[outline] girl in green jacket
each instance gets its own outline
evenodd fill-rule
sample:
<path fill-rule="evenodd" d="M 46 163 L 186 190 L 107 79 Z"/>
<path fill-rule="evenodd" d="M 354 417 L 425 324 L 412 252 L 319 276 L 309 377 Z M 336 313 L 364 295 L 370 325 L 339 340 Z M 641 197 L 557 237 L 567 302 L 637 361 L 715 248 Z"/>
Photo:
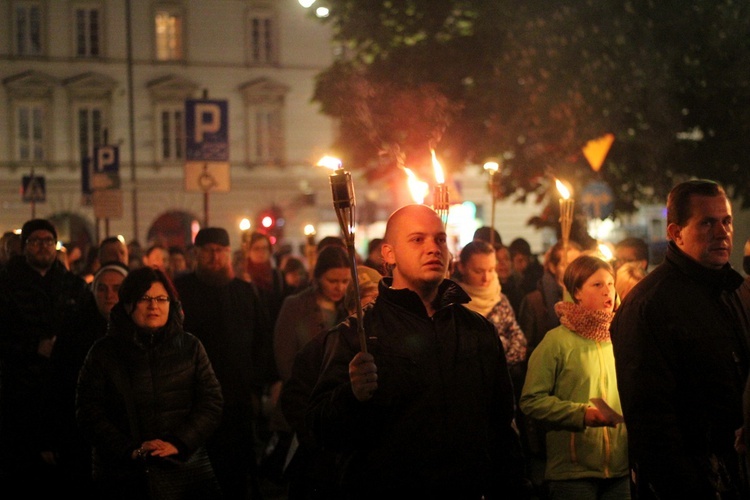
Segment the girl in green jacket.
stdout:
<path fill-rule="evenodd" d="M 519 407 L 528 416 L 542 423 L 546 429 L 547 460 L 545 473 L 550 499 L 630 499 L 630 491 L 626 429 L 622 419 L 615 369 L 615 362 L 609 334 L 615 303 L 614 272 L 609 264 L 596 257 L 586 255 L 577 258 L 567 266 L 563 281 L 567 291 L 565 300 L 554 305 L 562 325 L 549 331 L 531 355 Z"/>

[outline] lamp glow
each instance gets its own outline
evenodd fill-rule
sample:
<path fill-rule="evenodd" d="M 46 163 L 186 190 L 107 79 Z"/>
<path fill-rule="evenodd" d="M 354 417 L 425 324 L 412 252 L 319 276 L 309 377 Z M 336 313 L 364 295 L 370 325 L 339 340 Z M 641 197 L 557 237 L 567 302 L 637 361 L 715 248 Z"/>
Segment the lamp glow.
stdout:
<path fill-rule="evenodd" d="M 489 173 L 489 186 L 491 197 L 491 221 L 490 225 L 491 229 L 490 234 L 490 245 L 495 246 L 495 208 L 497 195 L 496 193 L 494 176 L 498 171 L 500 167 L 499 163 L 495 161 L 488 161 L 483 166 L 484 170 Z"/>

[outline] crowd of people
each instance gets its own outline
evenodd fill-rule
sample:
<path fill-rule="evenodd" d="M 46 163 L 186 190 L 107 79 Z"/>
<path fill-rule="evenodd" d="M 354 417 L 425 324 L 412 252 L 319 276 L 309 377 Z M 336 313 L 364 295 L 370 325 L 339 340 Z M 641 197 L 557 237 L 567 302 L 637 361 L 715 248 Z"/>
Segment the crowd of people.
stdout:
<path fill-rule="evenodd" d="M 405 205 L 390 215 L 382 238 L 374 238 L 352 274 L 351 250 L 340 237 L 325 237 L 302 258 L 277 252 L 266 234 L 247 231 L 235 252 L 224 227 L 201 228 L 188 249 L 155 244 L 143 249 L 108 236 L 75 263 L 57 248 L 58 230 L 46 219 L 29 219 L 18 234 L 6 232 L 0 245 L 0 490 L 38 497 L 68 493 L 81 498 L 238 499 L 287 498 L 291 500 L 416 497 L 553 499 L 750 498 L 746 454 L 750 420 L 750 347 L 750 239 L 745 246 L 744 277 L 729 265 L 733 242 L 732 208 L 722 187 L 712 181 L 696 180 L 675 185 L 667 200 L 667 252 L 663 263 L 650 267 L 648 244 L 631 236 L 616 243 L 611 261 L 577 241 L 559 242 L 537 257 L 522 237 L 505 246 L 498 231 L 483 226 L 455 257 L 449 250 L 443 221 L 425 205 Z"/>

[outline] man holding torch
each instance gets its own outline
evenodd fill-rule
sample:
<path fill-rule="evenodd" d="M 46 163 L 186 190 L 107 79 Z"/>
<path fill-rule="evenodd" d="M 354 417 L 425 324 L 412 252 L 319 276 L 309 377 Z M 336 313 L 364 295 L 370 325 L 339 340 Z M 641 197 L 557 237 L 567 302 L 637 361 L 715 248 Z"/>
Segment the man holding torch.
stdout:
<path fill-rule="evenodd" d="M 445 277 L 450 257 L 443 222 L 434 210 L 424 205 L 406 205 L 392 214 L 387 224 L 382 251 L 385 264 L 392 270 L 392 278 L 384 278 L 379 284 L 379 296 L 362 314 L 367 346 L 365 353 L 358 338 L 357 316 L 352 316 L 329 334 L 323 366 L 305 417 L 314 436 L 324 447 L 341 453 L 339 480 L 344 498 L 444 497 L 449 498 L 526 498 L 518 436 L 513 426 L 514 400 L 504 352 L 491 322 L 460 305 L 471 300 L 460 287 Z"/>

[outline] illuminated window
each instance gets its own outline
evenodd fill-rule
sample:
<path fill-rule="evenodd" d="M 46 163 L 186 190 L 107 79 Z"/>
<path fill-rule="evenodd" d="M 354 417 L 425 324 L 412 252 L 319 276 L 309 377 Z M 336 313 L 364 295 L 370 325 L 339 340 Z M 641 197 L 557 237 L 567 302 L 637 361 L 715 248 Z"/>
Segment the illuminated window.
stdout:
<path fill-rule="evenodd" d="M 97 57 L 101 55 L 101 11 L 99 7 L 92 6 L 74 8 L 75 38 L 75 53 L 76 57 Z"/>
<path fill-rule="evenodd" d="M 183 17 L 180 12 L 172 9 L 158 9 L 155 14 L 155 39 L 156 59 L 160 61 L 167 61 L 182 60 L 184 57 L 183 40 Z"/>
<path fill-rule="evenodd" d="M 272 65 L 277 63 L 277 43 L 275 15 L 273 11 L 265 9 L 252 9 L 248 14 L 248 18 L 247 22 L 248 28 L 248 45 L 247 49 L 248 55 L 248 63 L 252 65 Z"/>
<path fill-rule="evenodd" d="M 38 1 L 19 1 L 14 4 L 13 12 L 14 18 L 14 46 L 16 55 L 23 56 L 36 56 L 43 55 L 44 27 L 44 14 L 42 3 Z"/>

